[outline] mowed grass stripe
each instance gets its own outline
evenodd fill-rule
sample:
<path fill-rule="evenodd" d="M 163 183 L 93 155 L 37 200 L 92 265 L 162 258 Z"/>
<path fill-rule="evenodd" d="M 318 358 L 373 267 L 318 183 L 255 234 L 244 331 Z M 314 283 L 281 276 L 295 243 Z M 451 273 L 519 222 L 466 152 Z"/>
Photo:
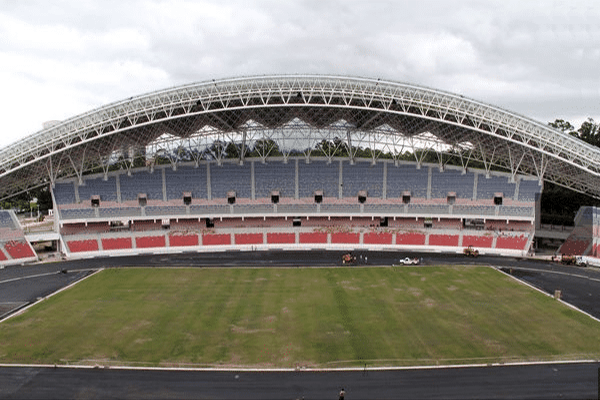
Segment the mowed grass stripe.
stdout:
<path fill-rule="evenodd" d="M 34 307 L 22 315 L 0 324 L 0 362 L 21 363 L 105 362 L 157 365 L 181 364 L 291 367 L 295 366 L 398 365 L 465 363 L 479 360 L 484 362 L 573 358 L 598 358 L 600 354 L 600 323 L 516 282 L 489 267 L 447 267 L 383 268 L 332 268 L 120 269 L 106 270 Z"/>

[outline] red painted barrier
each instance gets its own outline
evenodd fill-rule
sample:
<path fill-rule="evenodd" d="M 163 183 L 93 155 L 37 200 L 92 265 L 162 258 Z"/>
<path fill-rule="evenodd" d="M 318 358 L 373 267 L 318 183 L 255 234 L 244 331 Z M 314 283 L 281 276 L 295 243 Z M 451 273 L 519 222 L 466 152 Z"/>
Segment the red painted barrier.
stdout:
<path fill-rule="evenodd" d="M 327 233 L 323 232 L 301 232 L 299 238 L 300 243 L 304 243 L 308 244 L 313 243 L 327 243 Z"/>
<path fill-rule="evenodd" d="M 471 246 L 475 248 L 492 248 L 493 238 L 492 236 L 485 236 L 463 235 L 463 241 L 462 246 L 467 247 Z"/>
<path fill-rule="evenodd" d="M 399 232 L 396 236 L 396 245 L 425 245 L 425 234 L 419 233 L 405 233 L 401 234 Z"/>
<path fill-rule="evenodd" d="M 0 261 L 8 260 L 7 259 L 7 258 L 4 253 L 5 252 L 0 251 Z"/>
<path fill-rule="evenodd" d="M 238 245 L 259 244 L 263 244 L 263 234 L 261 233 L 248 233 L 246 234 L 236 234 L 235 237 L 235 244 Z"/>
<path fill-rule="evenodd" d="M 136 248 L 148 248 L 165 247 L 166 245 L 165 236 L 145 236 L 143 237 L 136 237 Z"/>
<path fill-rule="evenodd" d="M 186 246 L 198 246 L 199 242 L 199 240 L 198 235 L 193 234 L 195 235 L 173 235 L 169 236 L 169 243 L 171 247 Z"/>
<path fill-rule="evenodd" d="M 429 235 L 429 245 L 434 246 L 448 246 L 457 247 L 459 240 L 459 235 L 450 235 L 434 234 Z"/>
<path fill-rule="evenodd" d="M 132 241 L 130 237 L 126 238 L 102 238 L 102 244 L 103 250 L 109 250 L 128 249 L 132 249 Z"/>
<path fill-rule="evenodd" d="M 229 234 L 206 234 L 202 236 L 202 244 L 205 245 L 230 245 L 231 243 L 231 238 Z"/>
<path fill-rule="evenodd" d="M 347 232 L 337 232 L 331 234 L 331 243 L 342 244 L 356 244 L 360 243 L 360 235 L 359 233 Z"/>
<path fill-rule="evenodd" d="M 98 243 L 96 239 L 90 239 L 86 240 L 78 240 L 68 241 L 67 244 L 71 252 L 80 252 L 97 251 L 99 250 Z"/>
<path fill-rule="evenodd" d="M 293 233 L 267 233 L 267 243 L 272 244 L 294 244 L 295 242 L 295 234 Z M 237 242 L 237 237 L 236 239 L 236 244 Z"/>
<path fill-rule="evenodd" d="M 498 237 L 496 243 L 496 248 L 523 250 L 527 242 L 528 238 L 525 236 L 512 237 L 508 236 L 506 237 Z"/>
<path fill-rule="evenodd" d="M 388 245 L 392 244 L 393 234 L 385 232 L 380 233 L 374 232 L 369 232 L 364 234 L 363 239 L 363 244 L 377 244 Z"/>

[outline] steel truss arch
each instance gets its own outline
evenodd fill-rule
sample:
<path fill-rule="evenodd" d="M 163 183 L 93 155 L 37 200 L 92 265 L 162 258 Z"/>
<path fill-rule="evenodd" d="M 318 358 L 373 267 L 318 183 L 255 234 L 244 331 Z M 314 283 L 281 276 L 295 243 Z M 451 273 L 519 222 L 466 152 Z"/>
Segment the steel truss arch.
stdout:
<path fill-rule="evenodd" d="M 332 158 L 341 147 L 348 149 L 350 160 L 354 159 L 357 148 L 368 148 L 374 163 L 383 153 L 395 158 L 405 151 L 415 152 L 415 161 L 420 162 L 415 150 L 426 149 L 436 153 L 443 169 L 443 154 L 452 153 L 466 159 L 465 168 L 472 162 L 483 163 L 486 169 L 499 166 L 515 174 L 527 174 L 600 198 L 600 149 L 541 123 L 494 106 L 447 92 L 404 83 L 352 77 L 308 75 L 284 75 L 236 78 L 190 84 L 145 94 L 116 102 L 74 117 L 36 133 L 0 150 L 0 198 L 6 198 L 30 188 L 54 182 L 58 178 L 76 176 L 80 178 L 87 171 L 100 168 L 106 172 L 110 159 L 121 158 L 132 162 L 135 154 L 151 158 L 151 149 L 164 149 L 160 142 L 174 142 L 190 151 L 197 164 L 201 158 L 222 160 L 226 143 L 233 143 L 241 162 L 255 143 L 264 145 L 257 153 L 263 160 L 269 155 L 275 142 L 280 145 L 284 157 L 296 151 L 309 157 L 309 148 L 320 141 L 335 141 L 337 148 L 326 149 Z"/>

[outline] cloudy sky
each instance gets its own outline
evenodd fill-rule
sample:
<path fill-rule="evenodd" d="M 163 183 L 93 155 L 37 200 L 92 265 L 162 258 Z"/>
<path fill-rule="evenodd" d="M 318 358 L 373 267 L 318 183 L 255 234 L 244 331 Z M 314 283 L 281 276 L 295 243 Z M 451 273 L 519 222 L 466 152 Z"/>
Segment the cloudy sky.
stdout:
<path fill-rule="evenodd" d="M 307 73 L 361 76 L 413 83 L 446 90 L 502 107 L 545 123 L 558 118 L 569 120 L 578 127 L 588 116 L 600 121 L 600 1 L 511 0 L 489 1 L 387 1 L 313 0 L 236 1 L 62 0 L 0 0 L 0 114 L 3 123 L 0 135 L 0 147 L 40 130 L 44 121 L 65 119 L 123 98 L 186 83 L 245 75 Z"/>

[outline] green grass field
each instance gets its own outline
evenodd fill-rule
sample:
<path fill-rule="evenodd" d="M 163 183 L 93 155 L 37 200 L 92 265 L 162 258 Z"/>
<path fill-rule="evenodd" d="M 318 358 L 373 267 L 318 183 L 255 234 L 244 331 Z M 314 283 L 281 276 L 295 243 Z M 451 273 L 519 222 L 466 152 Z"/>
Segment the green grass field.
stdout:
<path fill-rule="evenodd" d="M 166 365 L 296 367 L 384 366 L 505 362 L 519 360 L 540 360 L 600 358 L 600 323 L 487 267 L 353 268 L 122 269 L 106 270 L 43 302 L 24 313 L 0 324 L 0 363 L 13 363 Z"/>

